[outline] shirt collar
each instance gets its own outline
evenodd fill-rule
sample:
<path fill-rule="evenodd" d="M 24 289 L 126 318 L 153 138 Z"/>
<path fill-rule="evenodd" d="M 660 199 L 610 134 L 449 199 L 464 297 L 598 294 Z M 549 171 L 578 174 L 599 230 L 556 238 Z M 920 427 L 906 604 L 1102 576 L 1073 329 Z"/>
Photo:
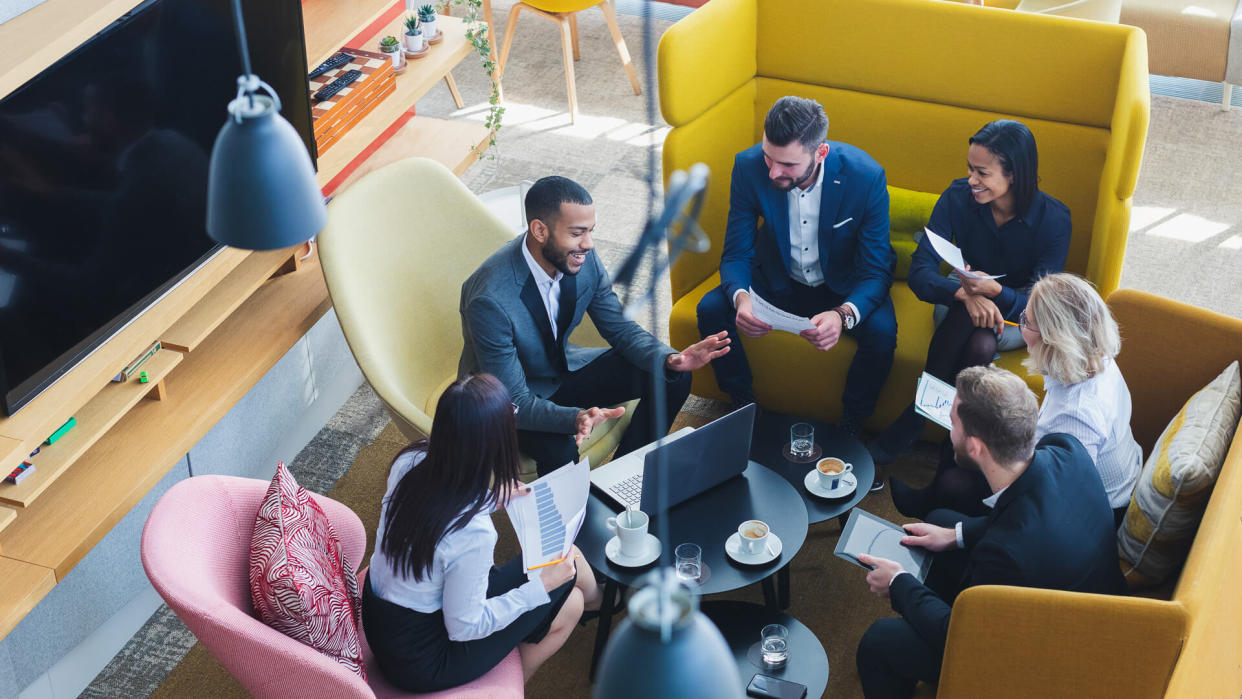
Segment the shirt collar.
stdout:
<path fill-rule="evenodd" d="M 994 509 L 998 501 L 1001 496 L 1009 486 L 1006 486 L 997 491 L 993 494 L 982 501 L 987 507 Z"/>
<path fill-rule="evenodd" d="M 808 195 L 815 192 L 822 186 L 825 170 L 824 163 L 820 163 L 817 167 L 817 175 L 812 186 L 805 190 L 802 190 L 795 186 L 793 190 L 790 190 L 791 193 L 798 192 L 803 192 Z"/>
<path fill-rule="evenodd" d="M 549 276 L 543 269 L 534 259 L 527 246 L 526 237 L 530 235 L 528 231 L 524 235 L 520 245 L 525 260 L 538 286 L 543 286 L 551 282 L 555 282 L 559 283 L 563 276 L 563 272 L 558 270 L 555 276 Z"/>

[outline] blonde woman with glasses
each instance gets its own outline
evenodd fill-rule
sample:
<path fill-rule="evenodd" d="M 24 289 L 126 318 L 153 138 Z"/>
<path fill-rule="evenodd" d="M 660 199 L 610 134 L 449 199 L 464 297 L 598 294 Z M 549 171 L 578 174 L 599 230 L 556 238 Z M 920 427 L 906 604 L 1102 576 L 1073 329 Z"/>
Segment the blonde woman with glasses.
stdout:
<path fill-rule="evenodd" d="M 1043 277 L 1033 286 L 1019 324 L 1030 355 L 1023 363 L 1031 373 L 1044 376 L 1045 392 L 1037 424 L 1037 439 L 1052 433 L 1066 433 L 1078 439 L 1093 459 L 1114 512 L 1114 521 L 1119 527 L 1142 467 L 1142 452 L 1131 431 L 1131 399 L 1129 389 L 1114 359 L 1120 350 L 1121 341 L 1118 326 L 1107 305 L 1089 282 L 1072 274 L 1060 273 Z M 991 493 L 976 472 L 943 464 L 931 486 L 920 491 L 895 483 L 893 499 L 903 514 L 919 517 L 938 507 L 979 511 L 978 502 Z"/>

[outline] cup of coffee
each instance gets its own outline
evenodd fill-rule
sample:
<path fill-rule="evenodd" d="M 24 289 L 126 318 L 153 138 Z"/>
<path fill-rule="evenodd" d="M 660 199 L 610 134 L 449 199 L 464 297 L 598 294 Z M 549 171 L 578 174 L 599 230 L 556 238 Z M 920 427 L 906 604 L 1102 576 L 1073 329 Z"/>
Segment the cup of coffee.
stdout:
<path fill-rule="evenodd" d="M 620 542 L 620 551 L 622 555 L 629 557 L 639 556 L 646 552 L 646 541 L 649 524 L 649 518 L 647 514 L 638 510 L 628 510 L 615 517 L 611 517 L 606 520 L 606 525 L 618 538 Z"/>
<path fill-rule="evenodd" d="M 738 531 L 740 540 L 740 547 L 742 552 L 748 554 L 758 554 L 763 552 L 771 529 L 766 523 L 759 520 L 748 520 L 739 525 Z"/>
<path fill-rule="evenodd" d="M 852 472 L 852 464 L 847 463 L 840 459 L 835 457 L 827 457 L 820 460 L 816 465 L 820 486 L 829 490 L 837 488 L 845 474 Z"/>

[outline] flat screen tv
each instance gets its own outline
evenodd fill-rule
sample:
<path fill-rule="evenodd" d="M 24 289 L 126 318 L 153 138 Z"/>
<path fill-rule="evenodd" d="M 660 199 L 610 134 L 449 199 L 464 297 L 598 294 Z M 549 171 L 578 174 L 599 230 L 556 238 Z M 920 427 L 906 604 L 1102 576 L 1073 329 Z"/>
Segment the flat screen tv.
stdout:
<path fill-rule="evenodd" d="M 206 186 L 211 147 L 227 116 L 226 105 L 234 97 L 241 68 L 229 0 L 147 0 L 0 101 L 0 390 L 5 414 L 12 415 L 220 251 L 205 229 Z M 263 0 L 243 3 L 254 72 L 273 87 L 282 100 L 282 113 L 301 135 L 313 159 L 315 155 L 300 0 Z"/>

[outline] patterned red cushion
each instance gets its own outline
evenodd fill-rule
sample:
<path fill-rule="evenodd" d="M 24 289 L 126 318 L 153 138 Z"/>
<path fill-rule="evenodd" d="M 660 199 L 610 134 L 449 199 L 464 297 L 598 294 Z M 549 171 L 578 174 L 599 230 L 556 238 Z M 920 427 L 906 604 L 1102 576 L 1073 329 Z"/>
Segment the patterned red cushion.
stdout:
<path fill-rule="evenodd" d="M 257 514 L 250 552 L 249 581 L 253 605 L 261 620 L 273 628 L 326 654 L 366 679 L 359 636 L 360 597 L 353 567 L 343 556 L 339 541 L 322 509 L 296 481 L 281 461 Z"/>

